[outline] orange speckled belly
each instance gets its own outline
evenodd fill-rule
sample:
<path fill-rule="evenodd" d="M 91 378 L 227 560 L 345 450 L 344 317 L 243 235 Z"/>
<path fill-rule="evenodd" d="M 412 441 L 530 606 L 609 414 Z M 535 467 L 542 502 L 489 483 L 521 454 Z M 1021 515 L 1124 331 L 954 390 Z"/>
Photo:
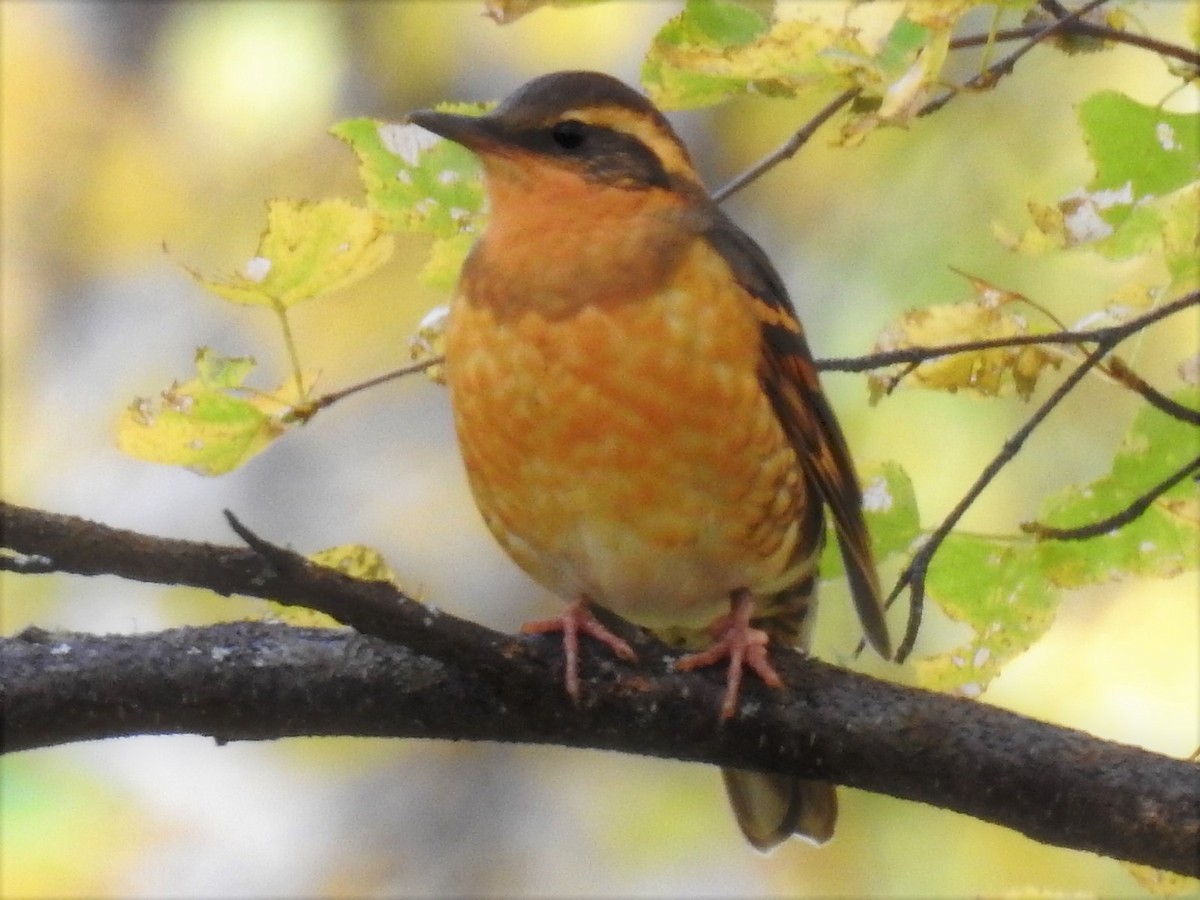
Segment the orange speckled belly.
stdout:
<path fill-rule="evenodd" d="M 571 313 L 550 317 L 474 288 L 454 302 L 447 337 L 447 376 L 463 458 L 476 501 L 489 528 L 518 564 L 551 590 L 568 599 L 583 595 L 645 626 L 701 625 L 727 609 L 729 590 L 745 587 L 767 593 L 796 581 L 810 570 L 809 548 L 798 546 L 805 488 L 795 456 L 759 386 L 760 329 L 744 299 L 730 291 L 726 264 L 705 244 L 697 240 L 668 284 L 640 300 L 582 304 Z"/>

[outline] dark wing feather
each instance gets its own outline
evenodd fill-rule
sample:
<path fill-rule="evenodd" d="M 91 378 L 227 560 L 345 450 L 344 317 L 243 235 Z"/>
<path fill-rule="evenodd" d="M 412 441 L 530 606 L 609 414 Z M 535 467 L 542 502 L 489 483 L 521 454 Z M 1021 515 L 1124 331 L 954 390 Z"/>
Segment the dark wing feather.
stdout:
<path fill-rule="evenodd" d="M 738 282 L 755 300 L 763 335 L 763 384 L 809 479 L 831 510 L 856 609 L 869 643 L 886 659 L 891 653 L 879 582 L 862 509 L 861 491 L 843 434 L 821 388 L 813 359 L 785 286 L 763 250 L 715 207 L 704 237 L 726 261 Z"/>

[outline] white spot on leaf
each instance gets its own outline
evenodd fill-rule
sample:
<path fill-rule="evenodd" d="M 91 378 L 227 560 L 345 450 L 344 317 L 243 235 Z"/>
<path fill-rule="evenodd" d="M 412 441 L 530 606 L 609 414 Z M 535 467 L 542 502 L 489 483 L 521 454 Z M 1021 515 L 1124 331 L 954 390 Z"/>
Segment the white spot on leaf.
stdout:
<path fill-rule="evenodd" d="M 256 283 L 260 283 L 266 278 L 270 271 L 272 266 L 271 260 L 260 256 L 256 256 L 247 261 L 243 267 L 243 274 L 246 279 Z"/>
<path fill-rule="evenodd" d="M 419 164 L 421 153 L 435 145 L 442 138 L 414 124 L 381 124 L 378 130 L 381 141 L 387 150 L 399 157 L 405 164 L 415 167 Z"/>
<path fill-rule="evenodd" d="M 882 476 L 877 476 L 868 483 L 863 492 L 863 510 L 871 512 L 885 512 L 891 509 L 894 503 L 894 499 L 890 493 L 886 479 Z"/>
<path fill-rule="evenodd" d="M 1172 126 L 1165 122 L 1161 122 L 1156 125 L 1155 131 L 1156 137 L 1162 148 L 1168 152 L 1178 150 L 1180 146 L 1176 139 L 1175 132 Z"/>

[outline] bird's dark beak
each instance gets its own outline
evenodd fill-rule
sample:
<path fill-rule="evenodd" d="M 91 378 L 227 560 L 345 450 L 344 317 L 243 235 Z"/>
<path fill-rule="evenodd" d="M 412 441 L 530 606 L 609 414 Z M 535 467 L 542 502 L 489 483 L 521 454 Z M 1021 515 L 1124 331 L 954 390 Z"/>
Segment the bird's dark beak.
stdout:
<path fill-rule="evenodd" d="M 478 117 L 424 110 L 419 110 L 408 115 L 409 122 L 451 141 L 458 143 L 475 152 L 494 151 L 505 142 L 494 121 L 485 116 Z"/>

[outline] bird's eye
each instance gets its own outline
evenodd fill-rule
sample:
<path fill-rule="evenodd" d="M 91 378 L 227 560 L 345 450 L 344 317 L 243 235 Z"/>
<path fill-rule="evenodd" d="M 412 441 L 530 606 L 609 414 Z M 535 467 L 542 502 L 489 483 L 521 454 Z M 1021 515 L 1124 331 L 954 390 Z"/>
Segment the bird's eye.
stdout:
<path fill-rule="evenodd" d="M 586 134 L 585 125 L 577 120 L 568 119 L 557 123 L 551 128 L 551 137 L 558 146 L 566 150 L 573 150 L 579 148 L 584 142 Z"/>

